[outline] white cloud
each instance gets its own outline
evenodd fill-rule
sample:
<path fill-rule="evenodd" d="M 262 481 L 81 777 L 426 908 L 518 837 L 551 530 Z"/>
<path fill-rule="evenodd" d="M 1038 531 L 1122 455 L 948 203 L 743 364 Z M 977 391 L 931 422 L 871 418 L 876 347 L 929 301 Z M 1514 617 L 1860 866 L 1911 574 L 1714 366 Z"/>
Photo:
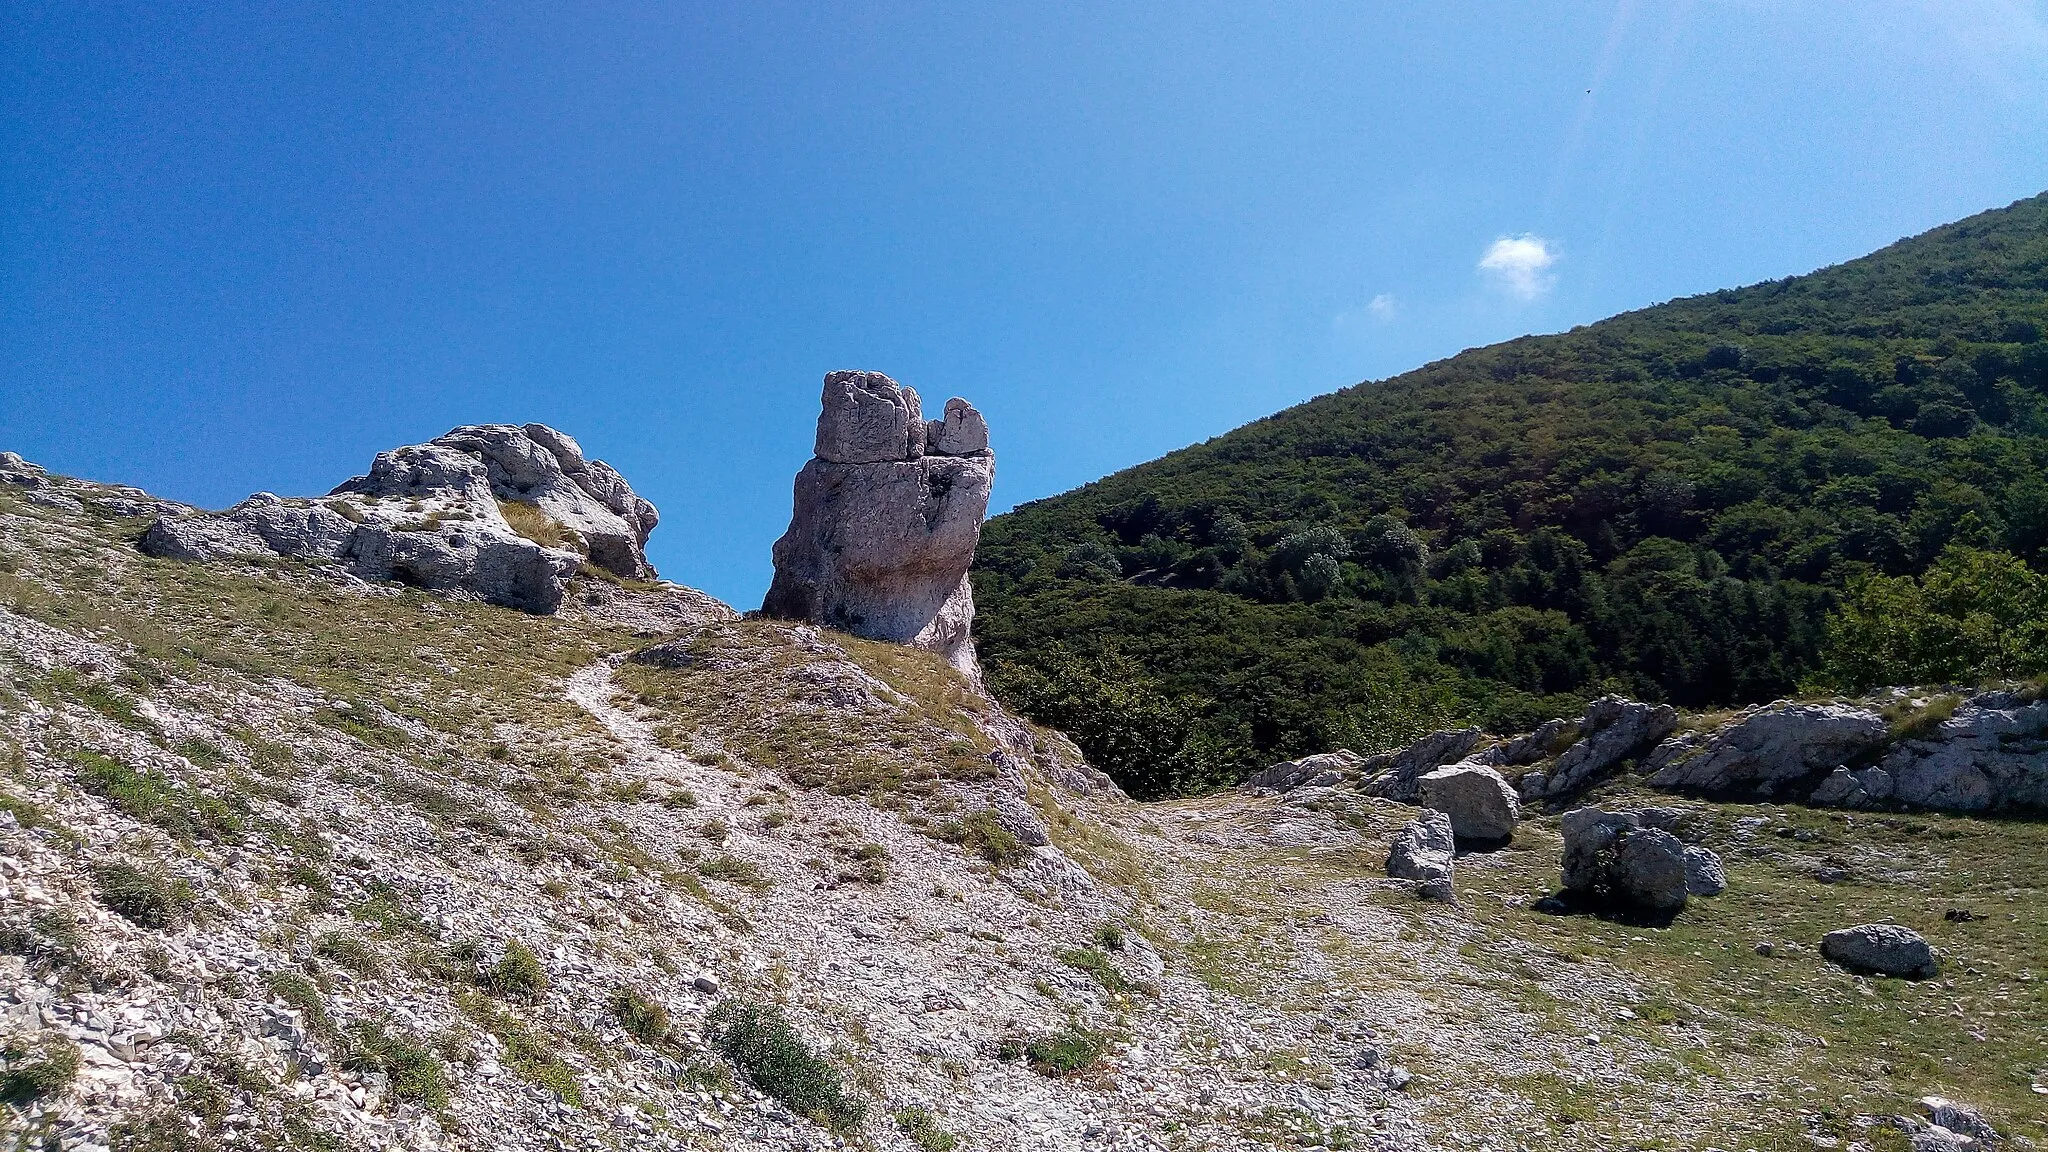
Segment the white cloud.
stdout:
<path fill-rule="evenodd" d="M 1477 268 L 1489 281 L 1519 300 L 1534 300 L 1550 290 L 1557 277 L 1548 271 L 1558 260 L 1548 241 L 1536 235 L 1526 233 L 1519 236 L 1502 236 L 1491 243 L 1478 263 Z"/>
<path fill-rule="evenodd" d="M 1333 329 L 1357 335 L 1368 329 L 1392 323 L 1399 313 L 1399 303 L 1392 293 L 1382 292 L 1373 296 L 1366 302 L 1353 305 L 1336 314 L 1333 319 Z"/>

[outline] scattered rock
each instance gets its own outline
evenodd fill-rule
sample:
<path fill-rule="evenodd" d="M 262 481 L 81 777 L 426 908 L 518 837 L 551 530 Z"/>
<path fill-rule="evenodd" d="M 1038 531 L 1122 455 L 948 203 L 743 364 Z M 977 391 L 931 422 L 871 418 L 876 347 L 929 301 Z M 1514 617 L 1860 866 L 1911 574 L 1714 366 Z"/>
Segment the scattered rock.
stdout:
<path fill-rule="evenodd" d="M 859 635 L 934 650 L 970 676 L 980 674 L 970 635 L 974 606 L 967 575 L 985 511 L 995 463 L 982 417 L 962 399 L 949 400 L 944 420 L 923 421 L 918 393 L 877 372 L 835 371 L 826 375 L 814 457 L 796 477 L 792 524 L 774 546 L 775 576 L 761 610 L 769 615 L 820 623 Z"/>
<path fill-rule="evenodd" d="M 1494 768 L 1472 762 L 1464 762 L 1433 770 L 1418 779 L 1418 799 L 1425 807 L 1447 813 L 1456 835 L 1464 839 L 1482 841 L 1503 841 L 1512 836 L 1522 811 L 1514 790 Z"/>
<path fill-rule="evenodd" d="M 1918 979 L 1930 978 L 1939 972 L 1939 960 L 1934 950 L 1920 934 L 1900 925 L 1872 923 L 1831 931 L 1822 938 L 1821 951 L 1825 957 L 1851 970 Z"/>
<path fill-rule="evenodd" d="M 1997 1141 L 2000 1135 L 1976 1108 L 1938 1096 L 1926 1096 L 1917 1102 L 1931 1123 L 1954 1133 L 1982 1141 Z"/>

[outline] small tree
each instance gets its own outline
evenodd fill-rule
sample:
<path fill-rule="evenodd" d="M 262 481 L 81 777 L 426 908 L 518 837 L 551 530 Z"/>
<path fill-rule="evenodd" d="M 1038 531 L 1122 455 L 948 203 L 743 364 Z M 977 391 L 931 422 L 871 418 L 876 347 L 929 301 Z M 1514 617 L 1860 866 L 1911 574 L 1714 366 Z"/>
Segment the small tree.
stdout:
<path fill-rule="evenodd" d="M 2009 553 L 1951 546 L 1921 578 L 1873 576 L 1854 583 L 1828 624 L 1823 679 L 1834 687 L 1865 688 L 1882 684 L 1973 682 L 1995 678 L 2048 674 L 2048 579 Z"/>

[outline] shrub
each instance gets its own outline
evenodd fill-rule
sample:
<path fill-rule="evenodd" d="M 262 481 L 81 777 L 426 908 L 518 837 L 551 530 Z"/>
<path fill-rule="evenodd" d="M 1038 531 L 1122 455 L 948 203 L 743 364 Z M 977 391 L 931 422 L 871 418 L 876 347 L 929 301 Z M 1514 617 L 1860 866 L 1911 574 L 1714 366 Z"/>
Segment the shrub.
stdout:
<path fill-rule="evenodd" d="M 915 1145 L 927 1152 L 949 1152 L 956 1147 L 958 1141 L 956 1137 L 942 1128 L 934 1115 L 922 1107 L 913 1105 L 898 1109 L 891 1115 L 897 1125 Z"/>
<path fill-rule="evenodd" d="M 862 844 L 850 853 L 855 866 L 850 870 L 841 874 L 843 878 L 876 885 L 886 882 L 888 853 L 881 845 L 872 842 Z"/>
<path fill-rule="evenodd" d="M 755 1005 L 729 999 L 716 1007 L 707 1019 L 707 1032 L 715 1048 L 748 1076 L 755 1087 L 799 1113 L 838 1131 L 856 1127 L 865 1116 L 865 1105 L 847 1096 L 838 1068 L 809 1050 L 776 1005 Z"/>
<path fill-rule="evenodd" d="M 323 934 L 313 947 L 316 955 L 335 962 L 360 975 L 373 976 L 380 972 L 382 966 L 377 954 L 372 947 L 358 936 L 337 930 Z"/>
<path fill-rule="evenodd" d="M 45 1033 L 33 1041 L 13 1039 L 0 1046 L 0 1104 L 20 1105 L 61 1092 L 69 1086 L 76 1077 L 81 1061 L 79 1048 L 67 1038 L 55 1033 Z"/>
<path fill-rule="evenodd" d="M 383 1021 L 364 1021 L 354 1029 L 354 1044 L 348 1064 L 355 1069 L 380 1071 L 388 1076 L 393 1094 L 399 1098 L 439 1111 L 447 1108 L 449 1087 L 445 1067 L 428 1046 L 410 1033 L 389 1031 Z"/>
<path fill-rule="evenodd" d="M 0 922 L 0 954 L 18 955 L 27 960 L 33 970 L 46 971 L 86 967 L 83 955 L 84 937 L 71 912 L 61 909 L 52 909 L 35 913 L 26 922 L 16 921 Z"/>
<path fill-rule="evenodd" d="M 1029 856 L 1029 850 L 1002 824 L 993 810 L 983 810 L 941 826 L 940 831 L 943 838 L 977 853 L 998 869 L 1014 866 Z"/>
<path fill-rule="evenodd" d="M 1106 923 L 1099 927 L 1095 935 L 1095 942 L 1102 950 L 1113 952 L 1122 951 L 1126 942 L 1125 934 L 1121 926 L 1111 923 Z"/>
<path fill-rule="evenodd" d="M 51 683 L 58 689 L 74 697 L 102 715 L 123 725 L 147 731 L 154 731 L 157 726 L 138 712 L 135 700 L 104 681 L 81 676 L 72 669 L 60 668 L 50 674 Z"/>
<path fill-rule="evenodd" d="M 274 994 L 288 1005 L 299 1010 L 314 1031 L 323 1035 L 332 1035 L 333 1023 L 318 989 L 311 980 L 299 973 L 279 970 L 266 974 L 266 983 Z"/>
<path fill-rule="evenodd" d="M 669 1019 L 664 1007 L 634 989 L 622 988 L 615 993 L 612 1003 L 612 1010 L 624 1030 L 630 1035 L 647 1043 L 656 1043 L 665 1037 L 669 1028 Z"/>
<path fill-rule="evenodd" d="M 471 994 L 460 1001 L 464 1009 L 503 1045 L 505 1054 L 514 1071 L 524 1079 L 554 1091 L 563 1101 L 573 1107 L 582 1107 L 584 1102 L 582 1085 L 574 1069 L 555 1056 L 553 1040 L 544 1034 L 538 1035 L 508 1011 L 489 1001 Z"/>
<path fill-rule="evenodd" d="M 479 975 L 479 984 L 497 994 L 525 999 L 533 999 L 543 992 L 548 984 L 547 974 L 537 955 L 533 950 L 517 940 L 507 941 L 504 953 L 497 963 Z"/>
<path fill-rule="evenodd" d="M 730 881 L 752 887 L 764 887 L 767 883 L 755 863 L 729 854 L 717 854 L 698 863 L 697 871 L 706 878 Z"/>
<path fill-rule="evenodd" d="M 504 519 L 515 533 L 543 547 L 587 552 L 587 548 L 580 536 L 555 520 L 535 504 L 502 500 L 497 502 Z"/>
<path fill-rule="evenodd" d="M 1893 741 L 1926 738 L 1952 717 L 1961 702 L 1961 698 L 1952 694 L 1936 696 L 1915 708 L 1903 702 L 1884 708 L 1881 713 L 1888 722 L 1888 737 Z"/>
<path fill-rule="evenodd" d="M 97 752 L 80 749 L 72 757 L 79 787 L 108 800 L 121 812 L 159 827 L 182 841 L 196 836 L 224 843 L 241 843 L 245 820 L 227 801 L 194 791 L 159 774 L 139 772 L 127 764 Z"/>
<path fill-rule="evenodd" d="M 1069 1075 L 1092 1067 L 1107 1049 L 1107 1039 L 1097 1033 L 1077 1028 L 1070 1028 L 1059 1032 L 1031 1039 L 1024 1044 L 1022 1053 L 1034 1070 L 1049 1076 Z"/>
<path fill-rule="evenodd" d="M 1108 992 L 1118 995 L 1125 992 L 1131 987 L 1118 971 L 1104 952 L 1094 947 L 1062 950 L 1057 955 L 1066 964 L 1089 974 Z"/>
<path fill-rule="evenodd" d="M 1852 584 L 1835 614 L 1828 620 L 1823 679 L 1849 689 L 1892 683 L 1963 683 L 2002 677 L 2023 677 L 2048 672 L 2048 576 L 2031 571 L 2025 562 L 2012 554 L 1951 546 L 1921 578 L 1876 576 Z"/>
<path fill-rule="evenodd" d="M 188 916 L 196 901 L 189 883 L 181 877 L 167 877 L 160 870 L 144 868 L 126 860 L 115 860 L 95 866 L 94 875 L 102 901 L 108 908 L 141 927 L 160 929 L 172 927 Z"/>

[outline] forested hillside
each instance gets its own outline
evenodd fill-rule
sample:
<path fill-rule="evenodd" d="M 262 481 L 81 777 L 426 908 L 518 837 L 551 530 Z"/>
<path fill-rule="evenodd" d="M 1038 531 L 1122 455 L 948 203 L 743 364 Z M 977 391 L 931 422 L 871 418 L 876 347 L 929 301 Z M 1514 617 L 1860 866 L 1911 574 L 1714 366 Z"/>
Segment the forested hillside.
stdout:
<path fill-rule="evenodd" d="M 974 570 L 982 648 L 995 691 L 1039 720 L 1061 727 L 1137 794 L 1200 790 L 1272 761 L 1334 746 L 1384 747 L 1422 728 L 1467 719 L 1505 731 L 1578 710 L 1585 698 L 1608 690 L 1695 707 L 1754 702 L 1810 685 L 1884 677 L 1888 682 L 2048 672 L 2048 272 L 2048 193 L 1958 222 L 1814 274 L 1670 302 L 1569 331 L 1476 349 L 1389 380 L 1359 384 L 990 522 Z"/>

